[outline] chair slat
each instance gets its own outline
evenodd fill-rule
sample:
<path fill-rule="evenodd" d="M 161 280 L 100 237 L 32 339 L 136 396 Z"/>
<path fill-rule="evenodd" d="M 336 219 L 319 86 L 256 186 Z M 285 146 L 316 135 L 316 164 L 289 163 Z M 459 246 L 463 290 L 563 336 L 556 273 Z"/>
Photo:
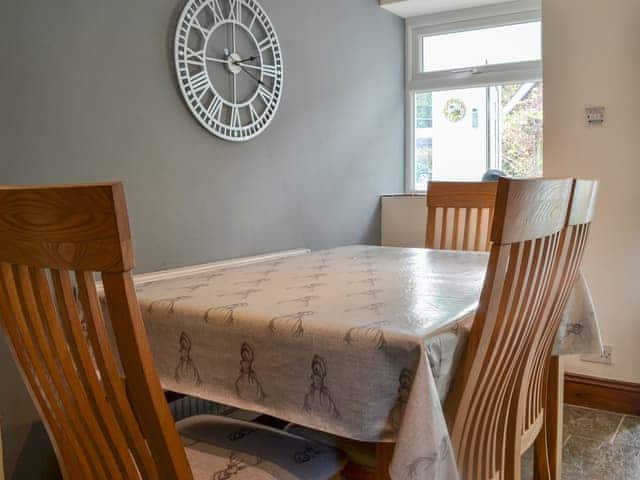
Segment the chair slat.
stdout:
<path fill-rule="evenodd" d="M 88 329 L 95 359 L 102 374 L 102 380 L 115 412 L 115 419 L 124 435 L 141 470 L 145 479 L 153 480 L 159 478 L 157 469 L 148 446 L 138 425 L 128 400 L 112 348 L 104 320 L 92 272 L 78 272 L 76 276 L 80 298 L 84 314 L 87 318 Z"/>
<path fill-rule="evenodd" d="M 454 206 L 453 226 L 451 246 L 451 250 L 458 250 L 458 245 L 460 214 L 460 208 Z"/>
<path fill-rule="evenodd" d="M 126 388 L 136 417 L 153 452 L 158 469 L 162 474 L 178 480 L 191 478 L 191 471 L 185 455 L 179 456 L 171 455 L 177 451 L 183 451 L 182 443 L 177 435 L 173 435 L 175 428 L 171 414 L 167 406 L 158 377 L 155 373 L 152 357 L 139 307 L 136 300 L 135 288 L 130 272 L 117 273 L 105 272 L 103 276 L 103 285 L 115 336 L 121 358 L 126 380 Z"/>
<path fill-rule="evenodd" d="M 435 248 L 435 226 L 432 228 L 427 228 L 426 235 L 426 243 L 425 241 L 426 248 Z M 435 225 L 436 213 L 436 208 L 429 208 L 427 215 L 427 225 Z"/>
<path fill-rule="evenodd" d="M 465 209 L 465 214 L 464 231 L 462 249 L 465 250 L 471 250 L 471 245 L 470 245 L 472 233 L 471 224 L 471 219 L 472 213 L 477 209 L 473 208 Z"/>
<path fill-rule="evenodd" d="M 449 217 L 449 208 L 441 208 L 442 213 L 441 234 L 440 238 L 439 249 L 446 249 L 451 248 L 447 242 L 448 237 Z"/>

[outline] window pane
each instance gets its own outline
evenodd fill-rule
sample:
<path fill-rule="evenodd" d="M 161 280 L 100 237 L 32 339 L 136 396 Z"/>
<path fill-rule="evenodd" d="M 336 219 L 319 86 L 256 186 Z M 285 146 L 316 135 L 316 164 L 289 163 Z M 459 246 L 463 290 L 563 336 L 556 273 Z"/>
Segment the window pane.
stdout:
<path fill-rule="evenodd" d="M 487 167 L 487 89 L 483 87 L 416 94 L 415 157 L 415 182 L 417 190 L 425 190 L 428 180 L 479 180 Z M 428 94 L 431 100 L 431 119 L 427 126 L 420 120 L 418 114 L 419 105 Z"/>
<path fill-rule="evenodd" d="M 508 176 L 523 177 L 535 177 L 542 176 L 542 135 L 543 129 L 542 106 L 543 95 L 541 82 L 514 84 L 494 88 L 500 89 L 501 103 L 501 144 L 500 167 Z"/>
<path fill-rule="evenodd" d="M 479 181 L 488 168 L 503 170 L 507 175 L 517 177 L 542 176 L 542 82 L 531 82 L 505 85 L 432 92 L 415 93 L 414 157 L 415 161 L 414 181 L 416 190 L 425 190 L 429 180 L 469 181 Z"/>
<path fill-rule="evenodd" d="M 541 60 L 541 22 L 530 22 L 520 24 L 466 31 L 454 33 L 422 37 L 423 47 L 423 72 L 428 72 L 506 63 Z"/>

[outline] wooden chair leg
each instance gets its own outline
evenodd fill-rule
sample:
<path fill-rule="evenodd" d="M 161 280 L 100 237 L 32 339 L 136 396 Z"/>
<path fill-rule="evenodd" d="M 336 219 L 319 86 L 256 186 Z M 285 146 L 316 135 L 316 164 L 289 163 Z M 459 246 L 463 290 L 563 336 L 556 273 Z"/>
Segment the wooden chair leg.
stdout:
<path fill-rule="evenodd" d="M 390 465 L 393 455 L 395 444 L 391 443 L 378 443 L 376 447 L 376 460 L 377 462 L 375 476 L 375 480 L 391 480 L 389 473 L 389 469 Z"/>
<path fill-rule="evenodd" d="M 563 433 L 562 431 L 563 419 L 564 389 L 564 367 L 562 357 L 555 356 L 551 358 L 550 364 L 548 384 L 548 393 L 545 426 L 548 457 L 550 469 L 550 480 L 561 480 L 562 463 Z"/>
<path fill-rule="evenodd" d="M 550 480 L 551 476 L 549 463 L 547 435 L 546 429 L 543 423 L 543 427 L 539 434 L 535 442 L 534 449 L 534 480 Z"/>

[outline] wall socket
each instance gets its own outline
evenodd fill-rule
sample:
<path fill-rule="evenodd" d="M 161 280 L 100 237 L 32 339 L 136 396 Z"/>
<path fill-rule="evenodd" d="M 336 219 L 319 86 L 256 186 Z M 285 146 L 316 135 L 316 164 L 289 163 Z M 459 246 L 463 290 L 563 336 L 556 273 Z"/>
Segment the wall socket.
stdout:
<path fill-rule="evenodd" d="M 602 353 L 598 354 L 585 354 L 580 356 L 581 360 L 586 362 L 606 364 L 607 366 L 612 364 L 612 345 L 604 345 Z"/>

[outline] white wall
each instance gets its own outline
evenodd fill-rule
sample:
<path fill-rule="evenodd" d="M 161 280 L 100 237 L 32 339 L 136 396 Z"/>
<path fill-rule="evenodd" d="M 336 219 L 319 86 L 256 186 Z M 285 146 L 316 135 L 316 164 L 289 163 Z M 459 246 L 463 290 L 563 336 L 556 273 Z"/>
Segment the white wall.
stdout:
<path fill-rule="evenodd" d="M 585 261 L 584 270 L 592 289 L 601 324 L 604 342 L 613 345 L 614 366 L 600 366 L 570 359 L 568 366 L 570 371 L 640 383 L 640 213 L 640 123 L 638 119 L 640 112 L 640 0 L 543 0 L 544 110 L 544 152 L 545 176 L 575 176 L 601 179 L 600 196 L 590 244 Z M 583 109 L 588 105 L 604 105 L 607 110 L 606 124 L 601 127 L 587 127 Z"/>
<path fill-rule="evenodd" d="M 408 194 L 404 195 L 387 195 L 382 197 L 381 204 L 381 246 L 423 248 L 425 244 L 426 232 L 426 200 L 425 195 L 415 194 Z"/>

